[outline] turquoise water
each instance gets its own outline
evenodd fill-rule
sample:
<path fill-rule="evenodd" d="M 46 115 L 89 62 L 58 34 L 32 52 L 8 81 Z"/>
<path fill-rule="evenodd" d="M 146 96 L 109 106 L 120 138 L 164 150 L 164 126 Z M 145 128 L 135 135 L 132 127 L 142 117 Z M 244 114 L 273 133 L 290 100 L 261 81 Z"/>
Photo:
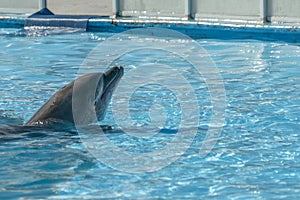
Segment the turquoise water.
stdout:
<path fill-rule="evenodd" d="M 219 70 L 223 80 L 226 92 L 226 122 L 218 141 L 210 153 L 203 158 L 199 156 L 200 146 L 208 129 L 212 109 L 207 86 L 201 78 L 193 78 L 193 72 L 183 60 L 161 51 L 142 50 L 130 53 L 117 60 L 115 64 L 124 65 L 127 69 L 154 62 L 172 63 L 173 69 L 185 67 L 185 77 L 189 77 L 201 109 L 199 115 L 200 119 L 198 131 L 191 145 L 179 159 L 159 171 L 144 173 L 130 173 L 111 168 L 100 162 L 89 153 L 76 133 L 63 131 L 39 130 L 13 135 L 0 136 L 0 150 L 1 154 L 0 167 L 0 198 L 50 199 L 75 198 L 83 199 L 114 198 L 134 199 L 138 198 L 211 199 L 298 199 L 300 191 L 300 138 L 299 134 L 300 126 L 299 114 L 300 110 L 300 47 L 298 43 L 287 43 L 279 41 L 265 41 L 249 39 L 234 40 L 208 39 L 203 38 L 196 40 L 209 54 Z M 31 117 L 34 113 L 55 91 L 75 78 L 78 70 L 90 51 L 113 34 L 109 33 L 81 33 L 45 35 L 28 35 L 15 29 L 0 29 L 0 70 L 1 74 L 0 93 L 0 125 L 20 125 Z M 137 124 L 127 124 L 133 130 L 136 125 L 142 127 L 150 119 L 145 113 L 151 106 L 155 98 L 163 99 L 159 103 L 166 107 L 167 121 L 159 134 L 148 139 L 138 139 L 118 130 L 108 136 L 116 145 L 133 153 L 150 152 L 161 148 L 175 136 L 178 127 L 179 105 L 171 90 L 149 85 L 138 89 L 131 98 L 130 107 Z M 110 109 L 103 123 L 116 126 Z M 180 89 L 182 82 L 174 82 Z M 190 127 L 183 127 L 185 132 L 189 132 Z"/>

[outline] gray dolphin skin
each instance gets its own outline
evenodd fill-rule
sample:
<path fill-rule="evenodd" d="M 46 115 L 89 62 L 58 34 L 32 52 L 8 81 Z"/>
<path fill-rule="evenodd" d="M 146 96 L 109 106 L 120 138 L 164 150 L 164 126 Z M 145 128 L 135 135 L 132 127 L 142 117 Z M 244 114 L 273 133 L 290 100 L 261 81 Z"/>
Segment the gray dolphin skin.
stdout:
<path fill-rule="evenodd" d="M 110 69 L 104 73 L 92 73 L 84 75 L 73 81 L 67 85 L 62 88 L 51 97 L 31 118 L 24 126 L 34 126 L 51 125 L 57 123 L 63 124 L 68 123 L 74 124 L 74 102 L 80 102 L 79 111 L 75 112 L 82 112 L 84 117 L 88 118 L 84 123 L 89 123 L 88 115 L 90 114 L 90 110 L 93 109 L 96 113 L 98 120 L 101 121 L 105 116 L 106 110 L 111 99 L 112 95 L 124 73 L 123 67 L 119 67 L 115 66 Z M 85 92 L 82 93 L 74 94 L 74 88 L 78 88 Z"/>

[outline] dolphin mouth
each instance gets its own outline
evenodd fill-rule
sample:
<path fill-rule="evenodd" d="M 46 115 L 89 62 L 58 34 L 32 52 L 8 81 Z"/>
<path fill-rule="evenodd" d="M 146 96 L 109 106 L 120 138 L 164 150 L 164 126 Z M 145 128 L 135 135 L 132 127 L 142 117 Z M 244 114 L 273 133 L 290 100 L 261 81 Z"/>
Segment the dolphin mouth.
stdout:
<path fill-rule="evenodd" d="M 123 75 L 124 73 L 124 68 L 120 66 L 121 67 L 116 66 L 112 68 L 111 69 L 104 73 L 104 81 L 103 94 L 104 94 L 108 91 L 106 90 L 110 90 L 116 87 L 116 86 Z"/>
<path fill-rule="evenodd" d="M 103 76 L 99 81 L 97 89 L 95 96 L 95 107 L 97 114 L 98 119 L 99 121 L 104 118 L 105 113 L 110 100 L 111 100 L 112 95 L 118 84 L 124 73 L 124 69 L 125 68 L 117 66 L 113 67 L 103 74 Z"/>

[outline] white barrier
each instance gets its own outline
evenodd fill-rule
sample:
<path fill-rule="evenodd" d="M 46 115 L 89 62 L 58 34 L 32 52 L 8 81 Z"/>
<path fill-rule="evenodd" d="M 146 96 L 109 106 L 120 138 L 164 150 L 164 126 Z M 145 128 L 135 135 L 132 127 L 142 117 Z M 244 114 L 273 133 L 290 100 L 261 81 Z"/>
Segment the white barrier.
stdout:
<path fill-rule="evenodd" d="M 47 8 L 56 14 L 77 15 L 92 15 L 111 16 L 112 14 L 112 0 L 47 0 Z"/>
<path fill-rule="evenodd" d="M 30 14 L 39 10 L 45 7 L 46 3 L 46 0 L 1 0 L 0 3 L 0 12 L 3 13 L 25 13 Z"/>
<path fill-rule="evenodd" d="M 287 23 L 291 22 L 298 23 L 300 22 L 300 1 L 298 0 L 269 0 L 268 3 L 268 21 L 278 23 L 282 23 L 287 22 Z"/>
<path fill-rule="evenodd" d="M 119 0 L 121 1 L 116 1 L 119 5 L 119 15 L 125 17 L 131 17 L 133 16 L 141 18 L 146 17 L 155 18 L 160 17 L 158 18 L 183 19 L 188 19 L 189 15 L 190 15 L 189 11 L 188 4 L 189 1 L 185 0 L 166 0 L 160 1 L 154 0 L 148 1 L 150 0 Z"/>
<path fill-rule="evenodd" d="M 145 19 L 150 18 L 175 20 L 213 21 L 226 21 L 246 23 L 252 22 L 257 23 L 265 23 L 269 22 L 274 23 L 300 23 L 300 0 L 223 0 L 0 0 L 0 13 L 32 13 L 37 11 L 42 8 L 46 7 L 56 14 L 89 15 L 94 15 L 109 16 L 113 18 L 121 17 Z"/>
<path fill-rule="evenodd" d="M 174 19 L 179 18 L 187 20 L 206 21 L 234 21 L 247 22 L 264 23 L 268 22 L 281 23 L 287 22 L 296 23 L 300 23 L 300 1 L 298 0 L 242 0 L 163 0 L 165 1 L 157 0 L 112 0 L 115 6 L 115 11 L 120 17 L 159 18 L 164 18 L 169 17 Z"/>
<path fill-rule="evenodd" d="M 262 22 L 265 20 L 264 5 L 260 5 L 266 1 L 258 0 L 224 0 L 192 0 L 192 17 L 197 20 L 212 21 L 249 21 Z"/>

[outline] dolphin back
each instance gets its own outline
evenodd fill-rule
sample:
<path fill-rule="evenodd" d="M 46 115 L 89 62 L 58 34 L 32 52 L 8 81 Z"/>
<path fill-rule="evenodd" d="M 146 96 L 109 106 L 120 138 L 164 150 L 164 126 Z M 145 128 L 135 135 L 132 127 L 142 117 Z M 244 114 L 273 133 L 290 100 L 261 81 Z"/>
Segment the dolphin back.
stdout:
<path fill-rule="evenodd" d="M 94 97 L 89 98 L 90 103 L 81 107 L 83 109 L 89 110 L 89 108 L 85 108 L 84 106 L 90 106 L 94 105 L 95 89 L 93 91 L 90 87 L 92 82 L 97 83 L 103 74 L 99 72 L 100 73 L 92 73 L 84 75 L 73 81 L 59 90 L 33 115 L 25 125 L 25 126 L 40 125 L 44 125 L 62 123 L 66 123 L 66 122 L 74 124 L 73 111 L 72 103 L 73 99 L 73 91 L 75 83 L 77 88 L 85 88 L 90 93 L 89 95 Z M 84 96 L 80 96 L 79 98 L 85 98 Z M 87 95 L 86 93 L 82 95 Z"/>
<path fill-rule="evenodd" d="M 42 125 L 60 121 L 68 121 L 73 122 L 72 114 L 69 113 L 72 111 L 72 93 L 73 89 L 74 81 L 62 88 L 51 97 L 25 124 L 27 126 L 38 125 Z"/>

